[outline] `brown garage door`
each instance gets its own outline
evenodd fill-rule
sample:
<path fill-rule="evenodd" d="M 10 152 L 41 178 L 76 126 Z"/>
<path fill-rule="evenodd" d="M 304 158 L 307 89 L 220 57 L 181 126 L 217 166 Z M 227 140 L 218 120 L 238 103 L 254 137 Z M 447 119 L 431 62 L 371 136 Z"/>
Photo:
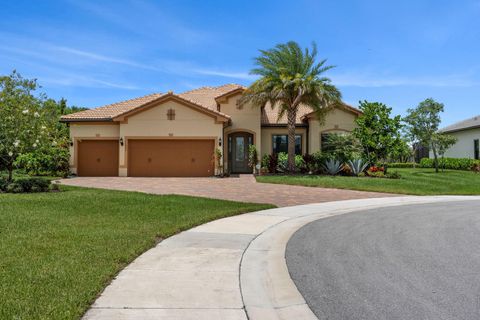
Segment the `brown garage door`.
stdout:
<path fill-rule="evenodd" d="M 214 173 L 214 164 L 212 160 L 212 156 L 214 151 L 214 140 L 128 140 L 128 175 L 140 177 L 191 177 L 212 176 Z"/>
<path fill-rule="evenodd" d="M 78 166 L 77 174 L 80 176 L 118 176 L 119 162 L 119 142 L 116 140 L 83 140 L 78 143 Z"/>

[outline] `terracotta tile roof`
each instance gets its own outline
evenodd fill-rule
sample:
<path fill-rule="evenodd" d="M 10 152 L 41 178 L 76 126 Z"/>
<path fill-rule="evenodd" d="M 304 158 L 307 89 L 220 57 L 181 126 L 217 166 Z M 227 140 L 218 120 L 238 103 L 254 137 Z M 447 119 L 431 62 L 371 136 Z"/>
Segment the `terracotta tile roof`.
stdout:
<path fill-rule="evenodd" d="M 270 104 L 269 104 L 262 109 L 261 122 L 262 125 L 282 125 L 287 124 L 287 117 L 285 113 L 279 120 L 278 118 L 278 107 L 271 108 Z M 296 124 L 303 124 L 302 118 L 306 115 L 312 112 L 310 108 L 300 105 L 298 109 L 296 120 Z"/>
<path fill-rule="evenodd" d="M 70 121 L 110 121 L 114 118 L 141 107 L 146 104 L 162 97 L 167 94 L 156 93 L 104 106 L 67 115 L 61 117 L 61 121 L 69 122 Z M 216 87 L 204 87 L 184 92 L 180 94 L 174 95 L 189 102 L 213 112 L 224 117 L 229 118 L 229 116 L 217 110 L 217 103 L 214 98 L 216 98 L 230 92 L 243 88 L 243 86 L 236 84 L 229 84 Z"/>
<path fill-rule="evenodd" d="M 287 124 L 287 117 L 285 113 L 279 120 L 278 117 L 278 106 L 272 109 L 269 104 L 262 110 L 262 114 L 261 125 L 283 125 Z M 308 116 L 313 115 L 312 109 L 303 105 L 300 105 L 297 113 L 296 120 L 296 124 L 304 124 L 304 121 Z M 347 110 L 357 114 L 363 114 L 359 109 L 355 108 L 343 103 L 341 106 Z"/>
<path fill-rule="evenodd" d="M 478 115 L 478 116 L 458 122 L 446 127 L 439 130 L 440 132 L 445 133 L 460 131 L 470 129 L 476 128 L 480 128 L 480 115 Z"/>
<path fill-rule="evenodd" d="M 115 117 L 132 110 L 154 100 L 159 98 L 164 95 L 160 93 L 154 93 L 148 95 L 115 103 L 100 107 L 79 112 L 63 116 L 61 118 L 62 121 L 73 121 L 77 120 L 80 121 L 84 120 L 92 121 L 111 120 Z"/>
<path fill-rule="evenodd" d="M 237 84 L 227 84 L 216 87 L 203 87 L 178 94 L 169 93 L 165 94 L 157 93 L 150 94 L 142 97 L 131 99 L 108 105 L 67 115 L 61 117 L 61 121 L 69 122 L 72 121 L 111 121 L 115 118 L 125 114 L 143 106 L 157 99 L 170 95 L 177 97 L 193 104 L 200 108 L 204 108 L 216 114 L 230 119 L 230 116 L 217 110 L 217 103 L 216 99 L 225 95 L 241 89 L 245 89 L 245 87 Z M 261 121 L 261 125 L 283 125 L 287 123 L 286 114 L 278 120 L 278 109 L 267 106 L 262 110 Z M 312 113 L 311 109 L 301 105 L 297 114 L 296 124 L 302 124 L 305 117 Z M 346 105 L 344 106 L 354 112 L 361 112 L 357 109 Z"/>
<path fill-rule="evenodd" d="M 217 105 L 216 98 L 222 96 L 227 93 L 240 89 L 246 89 L 242 86 L 237 84 L 227 84 L 217 87 L 203 87 L 181 93 L 179 96 L 185 99 L 195 103 L 206 107 L 212 110 L 217 110 Z"/>

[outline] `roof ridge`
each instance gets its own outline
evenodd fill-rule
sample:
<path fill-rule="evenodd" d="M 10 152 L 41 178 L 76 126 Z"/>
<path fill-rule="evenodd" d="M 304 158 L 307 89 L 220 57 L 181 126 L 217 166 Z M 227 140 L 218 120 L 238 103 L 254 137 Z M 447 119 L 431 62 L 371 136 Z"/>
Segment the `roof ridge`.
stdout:
<path fill-rule="evenodd" d="M 186 91 L 185 91 L 179 94 L 184 94 L 193 93 L 191 92 L 207 89 L 212 89 L 216 87 L 207 86 L 204 86 L 197 88 Z"/>
<path fill-rule="evenodd" d="M 95 107 L 89 110 L 100 109 L 101 109 L 117 105 L 124 103 L 130 102 L 141 99 L 151 96 L 156 95 L 164 95 L 163 93 L 159 92 L 155 93 L 153 93 L 138 97 L 124 100 L 117 102 L 109 104 L 96 107 Z M 87 111 L 86 109 L 85 111 Z"/>

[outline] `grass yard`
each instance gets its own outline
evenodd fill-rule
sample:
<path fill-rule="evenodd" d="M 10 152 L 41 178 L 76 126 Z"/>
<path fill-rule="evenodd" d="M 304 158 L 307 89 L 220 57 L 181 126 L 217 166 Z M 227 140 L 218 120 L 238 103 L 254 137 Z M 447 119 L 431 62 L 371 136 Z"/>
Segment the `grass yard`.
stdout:
<path fill-rule="evenodd" d="M 396 169 L 390 168 L 390 172 L 397 171 L 403 176 L 399 179 L 391 179 L 360 177 L 334 176 L 261 176 L 257 177 L 257 182 L 297 185 L 316 187 L 321 187 L 392 193 L 419 195 L 480 195 L 480 174 L 468 171 L 446 170 L 437 174 L 431 169 Z"/>
<path fill-rule="evenodd" d="M 0 319 L 79 319 L 101 291 L 121 269 L 141 253 L 155 245 L 159 238 L 165 238 L 200 224 L 219 218 L 272 207 L 272 206 L 173 195 L 159 196 L 139 193 L 68 187 L 62 186 L 63 192 L 36 194 L 0 194 Z"/>

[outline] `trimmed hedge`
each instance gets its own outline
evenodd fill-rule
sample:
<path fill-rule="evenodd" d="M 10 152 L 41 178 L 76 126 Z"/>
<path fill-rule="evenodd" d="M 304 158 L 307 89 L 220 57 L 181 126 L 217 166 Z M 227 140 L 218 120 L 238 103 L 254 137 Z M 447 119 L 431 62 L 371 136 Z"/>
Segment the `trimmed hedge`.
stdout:
<path fill-rule="evenodd" d="M 456 170 L 473 170 L 475 166 L 480 165 L 480 160 L 471 159 L 467 158 L 439 158 L 438 160 L 439 164 L 439 168 L 451 169 Z M 434 160 L 429 158 L 422 158 L 420 162 L 420 167 L 425 168 L 434 168 Z"/>
<path fill-rule="evenodd" d="M 388 163 L 387 166 L 389 168 L 415 168 L 413 167 L 418 166 L 418 164 L 411 162 L 407 162 L 405 163 Z"/>
<path fill-rule="evenodd" d="M 28 193 L 45 192 L 49 192 L 51 182 L 49 180 L 37 177 L 32 177 L 28 178 L 18 178 L 11 182 L 8 181 L 4 178 L 0 178 L 0 192 L 15 193 Z"/>

